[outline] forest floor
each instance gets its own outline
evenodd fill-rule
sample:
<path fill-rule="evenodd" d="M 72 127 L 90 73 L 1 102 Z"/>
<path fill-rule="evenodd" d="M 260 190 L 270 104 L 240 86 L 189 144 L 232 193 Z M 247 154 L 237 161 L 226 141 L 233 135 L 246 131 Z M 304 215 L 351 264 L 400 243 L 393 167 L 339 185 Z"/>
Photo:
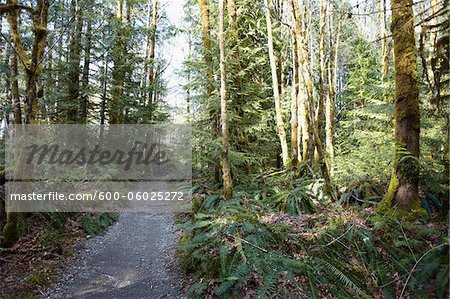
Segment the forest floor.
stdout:
<path fill-rule="evenodd" d="M 160 214 L 126 213 L 120 215 L 119 220 L 102 236 L 95 236 L 85 241 L 75 253 L 73 258 L 59 273 L 60 280 L 40 298 L 182 298 L 181 285 L 181 280 L 176 271 L 177 263 L 175 250 L 177 238 L 176 228 L 173 214 L 168 213 Z"/>

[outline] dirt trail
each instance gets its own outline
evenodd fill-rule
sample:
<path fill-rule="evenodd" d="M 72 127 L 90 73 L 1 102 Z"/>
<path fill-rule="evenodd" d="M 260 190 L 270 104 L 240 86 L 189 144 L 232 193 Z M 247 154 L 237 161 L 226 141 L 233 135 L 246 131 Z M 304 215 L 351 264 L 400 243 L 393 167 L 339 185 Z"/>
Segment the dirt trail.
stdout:
<path fill-rule="evenodd" d="M 87 240 L 65 269 L 62 269 L 59 275 L 60 281 L 41 298 L 45 298 L 134 298 L 184 298 L 180 289 L 180 278 L 177 272 L 169 268 L 176 268 L 175 249 L 177 237 L 173 214 L 167 213 L 158 214 L 130 213 L 121 214 L 118 222 L 110 228 L 104 236 L 97 236 Z"/>

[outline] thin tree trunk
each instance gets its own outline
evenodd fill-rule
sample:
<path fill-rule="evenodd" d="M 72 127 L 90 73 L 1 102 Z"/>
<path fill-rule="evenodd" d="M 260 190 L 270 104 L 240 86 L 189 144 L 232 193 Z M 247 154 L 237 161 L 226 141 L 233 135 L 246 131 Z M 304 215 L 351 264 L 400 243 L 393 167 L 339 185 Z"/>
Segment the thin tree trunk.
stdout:
<path fill-rule="evenodd" d="M 411 213 L 421 211 L 418 191 L 419 175 L 420 168 L 418 162 L 420 149 L 419 144 L 420 122 L 419 93 L 417 82 L 417 58 L 414 31 L 413 0 L 392 0 L 392 17 L 391 30 L 393 34 L 395 63 L 396 90 L 395 101 L 395 133 L 396 147 L 394 159 L 394 167 L 388 191 L 385 197 L 379 207 L 379 211 L 383 213 L 390 210 L 393 206 L 397 205 L 400 211 Z"/>
<path fill-rule="evenodd" d="M 89 83 L 90 63 L 91 59 L 92 31 L 92 21 L 89 17 L 87 21 L 86 36 L 86 42 L 84 52 L 84 63 L 83 68 L 82 85 L 83 95 L 81 100 L 80 111 L 80 119 L 82 123 L 86 123 L 88 117 L 89 97 L 88 93 Z"/>
<path fill-rule="evenodd" d="M 207 80 L 206 91 L 206 95 L 208 99 L 212 99 L 212 95 L 215 89 L 214 84 L 214 75 L 213 62 L 212 51 L 211 34 L 210 15 L 209 0 L 200 0 L 199 2 L 201 18 L 202 34 L 203 56 L 204 62 L 204 66 Z M 211 129 L 211 133 L 213 140 L 217 139 L 219 135 L 219 126 L 218 115 L 216 105 L 210 105 L 209 112 L 210 121 Z M 216 164 L 214 166 L 213 164 L 215 181 L 220 183 L 220 165 Z"/>
<path fill-rule="evenodd" d="M 11 94 L 14 112 L 14 123 L 17 124 L 21 124 L 22 122 L 22 115 L 20 99 L 18 79 L 18 67 L 17 56 L 16 54 L 13 50 L 10 55 L 10 62 L 11 84 Z"/>
<path fill-rule="evenodd" d="M 297 74 L 298 70 L 297 55 L 297 50 L 296 52 L 297 45 L 294 33 L 292 33 L 292 78 L 291 101 L 291 140 L 292 162 L 294 167 L 297 167 L 298 163 L 301 162 L 301 156 L 299 151 L 298 136 L 298 129 L 299 131 L 298 122 L 298 103 L 297 99 L 298 91 L 298 78 Z"/>
<path fill-rule="evenodd" d="M 270 13 L 269 4 L 268 0 L 264 0 L 266 21 L 268 34 L 268 40 L 269 56 L 271 68 L 272 78 L 272 84 L 274 96 L 275 105 L 276 119 L 281 148 L 281 155 L 284 168 L 288 167 L 289 162 L 288 149 L 286 138 L 286 135 L 284 123 L 282 115 L 281 98 L 280 98 L 278 81 L 277 72 L 276 60 L 274 55 L 273 42 L 272 26 Z"/>
<path fill-rule="evenodd" d="M 148 77 L 149 84 L 148 101 L 149 117 L 151 122 L 154 108 L 154 102 L 155 80 L 155 69 L 154 62 L 155 58 L 156 36 L 157 25 L 158 17 L 158 0 L 153 0 L 152 15 L 151 35 L 150 39 L 149 62 L 149 79 Z"/>
<path fill-rule="evenodd" d="M 187 71 L 186 78 L 187 76 L 186 93 L 186 111 L 187 115 L 186 117 L 186 121 L 189 125 L 190 121 L 190 117 L 191 109 L 190 110 L 191 102 L 191 83 L 192 79 L 191 70 L 191 66 L 190 66 L 192 59 L 192 35 L 191 31 L 188 31 L 187 41 L 188 43 L 188 58 L 187 56 L 188 62 Z"/>
<path fill-rule="evenodd" d="M 226 75 L 226 66 L 225 43 L 224 20 L 224 0 L 219 0 L 219 33 L 218 31 L 219 39 L 220 59 L 221 89 L 220 87 L 221 109 L 222 140 L 223 144 L 222 159 L 223 185 L 224 189 L 224 194 L 226 199 L 231 199 L 233 194 L 233 190 L 231 172 L 229 158 L 229 136 L 227 120 L 227 98 Z"/>
<path fill-rule="evenodd" d="M 299 152 L 302 151 L 301 158 L 302 161 L 307 161 L 309 157 L 308 150 L 310 141 L 309 136 L 309 124 L 307 112 L 307 98 L 306 77 L 304 71 L 305 57 L 306 53 L 304 52 L 305 42 L 304 38 L 302 36 L 301 20 L 300 11 L 298 4 L 295 0 L 291 0 L 291 7 L 293 18 L 293 29 L 296 41 L 296 48 L 298 67 L 297 71 L 298 83 L 298 93 L 297 97 L 298 105 L 298 117 L 299 125 L 297 138 L 299 143 Z"/>
<path fill-rule="evenodd" d="M 123 24 L 123 0 L 117 0 L 117 7 L 116 16 L 118 23 L 119 21 L 119 26 L 112 51 L 114 66 L 111 74 L 113 83 L 112 87 L 111 96 L 111 104 L 109 110 L 109 123 L 114 124 L 119 124 L 123 122 L 123 112 L 124 104 L 123 100 L 124 90 L 124 80 L 125 74 L 124 70 L 126 63 L 126 44 L 124 31 Z"/>
<path fill-rule="evenodd" d="M 71 4 L 72 14 L 72 18 L 77 21 L 70 35 L 69 52 L 69 71 L 67 75 L 67 92 L 68 94 L 66 103 L 67 117 L 69 122 L 73 123 L 77 122 L 80 97 L 80 79 L 79 79 L 81 55 L 81 45 L 82 23 L 82 11 L 77 0 L 72 0 Z"/>
<path fill-rule="evenodd" d="M 326 66 L 325 57 L 325 30 L 327 11 L 327 0 L 321 0 L 321 6 L 319 26 L 319 94 L 316 123 L 317 121 L 317 129 L 319 137 L 322 137 L 324 117 L 324 113 L 325 89 Z"/>
<path fill-rule="evenodd" d="M 328 94 L 326 99 L 325 112 L 326 149 L 326 151 L 329 161 L 329 168 L 330 176 L 333 176 L 334 172 L 334 135 L 335 103 L 336 93 L 335 88 L 337 77 L 337 66 L 340 35 L 341 19 L 339 19 L 337 31 L 335 36 L 333 20 L 333 16 L 334 10 L 331 4 L 329 8 L 330 13 L 329 24 L 329 50 L 328 73 Z"/>
<path fill-rule="evenodd" d="M 435 75 L 435 68 L 432 67 L 432 61 L 435 60 L 436 52 L 437 32 L 432 26 L 436 26 L 436 18 L 432 18 L 430 21 L 431 30 L 430 33 L 430 37 L 428 46 L 429 50 L 428 60 L 429 62 L 427 66 L 424 71 L 427 73 L 427 77 L 429 82 L 429 88 L 431 97 L 430 102 L 432 107 L 436 107 L 439 101 L 439 93 L 437 89 L 439 88 L 439 83 L 435 81 L 436 77 L 440 77 Z M 438 0 L 431 0 L 431 14 L 435 16 L 438 6 Z"/>
<path fill-rule="evenodd" d="M 103 72 L 102 89 L 103 89 L 102 94 L 102 98 L 100 108 L 100 124 L 103 125 L 105 124 L 106 116 L 106 110 L 107 96 L 107 92 L 108 72 L 108 55 L 105 54 L 104 68 Z"/>
<path fill-rule="evenodd" d="M 382 69 L 381 67 L 382 75 L 382 79 L 383 81 L 386 77 L 389 71 L 389 53 L 387 39 L 387 33 L 386 6 L 386 0 L 379 0 L 379 12 L 380 30 L 381 30 L 380 34 L 382 53 Z"/>
<path fill-rule="evenodd" d="M 141 81 L 141 96 L 143 100 L 144 105 L 145 103 L 145 99 L 147 92 L 147 79 L 148 75 L 149 59 L 150 37 L 151 33 L 150 31 L 151 21 L 152 4 L 151 0 L 147 0 L 147 8 L 146 25 L 146 29 L 148 32 L 146 33 L 145 52 L 145 59 L 143 75 Z"/>

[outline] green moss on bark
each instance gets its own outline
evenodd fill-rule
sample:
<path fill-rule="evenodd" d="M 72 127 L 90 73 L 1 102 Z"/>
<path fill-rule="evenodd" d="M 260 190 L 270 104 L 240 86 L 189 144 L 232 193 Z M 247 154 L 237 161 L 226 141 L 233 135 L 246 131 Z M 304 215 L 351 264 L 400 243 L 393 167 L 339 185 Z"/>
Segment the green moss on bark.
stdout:
<path fill-rule="evenodd" d="M 380 203 L 376 212 L 384 214 L 388 212 L 391 209 L 393 201 L 399 185 L 399 181 L 396 174 L 394 169 L 392 173 L 391 180 L 389 185 L 388 190 L 382 201 Z"/>

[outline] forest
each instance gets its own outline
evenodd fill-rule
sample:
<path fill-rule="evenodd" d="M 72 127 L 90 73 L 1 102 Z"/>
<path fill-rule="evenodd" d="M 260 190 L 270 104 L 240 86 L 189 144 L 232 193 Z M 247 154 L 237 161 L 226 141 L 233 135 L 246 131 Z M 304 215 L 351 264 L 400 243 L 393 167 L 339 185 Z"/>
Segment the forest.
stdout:
<path fill-rule="evenodd" d="M 0 95 L 2 119 L 0 131 L 1 158 L 0 173 L 0 298 L 449 298 L 450 108 L 449 104 L 450 6 L 446 0 L 0 0 Z M 190 211 L 160 214 L 96 212 L 9 212 L 5 186 L 8 181 L 5 157 L 8 129 L 18 125 L 64 125 L 170 125 L 180 124 L 192 127 L 192 170 Z M 109 274 L 94 274 L 88 263 L 105 256 L 98 271 Z M 82 269 L 70 267 L 82 262 L 80 256 L 88 257 Z M 133 258 L 127 252 L 135 249 L 143 256 Z M 97 282 L 75 281 L 83 275 Z"/>

